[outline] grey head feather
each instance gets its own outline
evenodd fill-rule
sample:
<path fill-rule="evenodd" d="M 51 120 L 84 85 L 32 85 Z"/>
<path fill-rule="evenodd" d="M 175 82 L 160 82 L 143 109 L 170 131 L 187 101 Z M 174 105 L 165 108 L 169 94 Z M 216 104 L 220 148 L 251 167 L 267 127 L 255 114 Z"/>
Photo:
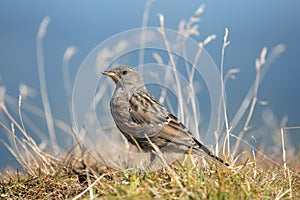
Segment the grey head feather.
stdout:
<path fill-rule="evenodd" d="M 114 81 L 116 85 L 116 88 L 120 87 L 125 88 L 129 90 L 136 89 L 142 87 L 144 87 L 144 83 L 141 77 L 136 70 L 131 67 L 127 66 L 118 66 L 120 67 L 116 67 L 108 71 L 103 72 L 103 74 L 111 77 Z"/>

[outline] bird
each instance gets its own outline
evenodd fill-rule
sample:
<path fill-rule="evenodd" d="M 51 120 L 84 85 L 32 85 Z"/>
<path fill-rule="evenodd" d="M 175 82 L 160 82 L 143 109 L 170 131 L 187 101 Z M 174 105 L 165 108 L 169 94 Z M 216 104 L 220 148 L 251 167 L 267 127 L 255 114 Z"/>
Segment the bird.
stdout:
<path fill-rule="evenodd" d="M 118 129 L 130 143 L 140 148 L 146 152 L 150 152 L 150 163 L 153 163 L 156 157 L 154 153 L 153 144 L 149 143 L 149 139 L 153 143 L 163 152 L 183 153 L 187 155 L 190 151 L 194 154 L 201 156 L 206 155 L 210 158 L 228 166 L 230 165 L 219 157 L 213 154 L 210 150 L 194 137 L 189 129 L 174 115 L 169 112 L 166 107 L 153 96 L 150 93 L 147 89 L 141 76 L 133 67 L 127 66 L 118 66 L 101 73 L 111 78 L 115 84 L 115 89 L 110 101 L 110 108 L 113 119 Z"/>

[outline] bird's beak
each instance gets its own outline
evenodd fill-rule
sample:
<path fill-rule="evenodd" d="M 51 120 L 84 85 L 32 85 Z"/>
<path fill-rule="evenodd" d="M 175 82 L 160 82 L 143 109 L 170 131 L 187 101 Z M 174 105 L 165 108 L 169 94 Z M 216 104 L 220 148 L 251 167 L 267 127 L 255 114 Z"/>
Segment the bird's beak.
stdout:
<path fill-rule="evenodd" d="M 111 71 L 105 71 L 103 72 L 102 73 L 102 74 L 108 76 L 112 78 L 115 83 L 119 82 L 118 81 L 118 78 L 116 73 Z"/>
<path fill-rule="evenodd" d="M 114 72 L 110 71 L 105 71 L 103 72 L 102 73 L 102 74 L 108 76 L 112 78 L 116 77 L 116 74 Z"/>

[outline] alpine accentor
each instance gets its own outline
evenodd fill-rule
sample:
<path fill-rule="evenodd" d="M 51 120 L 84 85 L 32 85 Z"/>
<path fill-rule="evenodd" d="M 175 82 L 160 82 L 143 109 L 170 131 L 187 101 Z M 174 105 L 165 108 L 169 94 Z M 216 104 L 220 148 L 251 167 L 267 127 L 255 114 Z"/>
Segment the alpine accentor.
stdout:
<path fill-rule="evenodd" d="M 192 153 L 202 156 L 206 154 L 210 157 L 228 166 L 229 165 L 220 158 L 216 156 L 206 147 L 192 135 L 190 131 L 172 114 L 168 112 L 164 105 L 163 105 L 154 97 L 147 90 L 141 77 L 135 69 L 127 66 L 120 66 L 112 69 L 112 70 L 103 72 L 103 74 L 112 78 L 116 85 L 116 87 L 110 103 L 111 112 L 116 125 L 129 142 L 134 145 L 138 144 L 144 151 L 150 151 L 151 155 L 151 164 L 156 156 L 152 152 L 153 148 L 147 139 L 149 139 L 164 152 L 189 153 L 191 148 Z"/>

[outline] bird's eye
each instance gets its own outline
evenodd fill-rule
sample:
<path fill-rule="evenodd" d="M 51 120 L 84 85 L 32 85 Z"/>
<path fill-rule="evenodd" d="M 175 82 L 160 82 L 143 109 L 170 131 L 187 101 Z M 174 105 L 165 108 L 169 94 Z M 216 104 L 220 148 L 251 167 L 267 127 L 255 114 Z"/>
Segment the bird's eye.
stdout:
<path fill-rule="evenodd" d="M 125 70 L 121 72 L 123 73 L 121 74 L 125 75 L 129 72 Z"/>

